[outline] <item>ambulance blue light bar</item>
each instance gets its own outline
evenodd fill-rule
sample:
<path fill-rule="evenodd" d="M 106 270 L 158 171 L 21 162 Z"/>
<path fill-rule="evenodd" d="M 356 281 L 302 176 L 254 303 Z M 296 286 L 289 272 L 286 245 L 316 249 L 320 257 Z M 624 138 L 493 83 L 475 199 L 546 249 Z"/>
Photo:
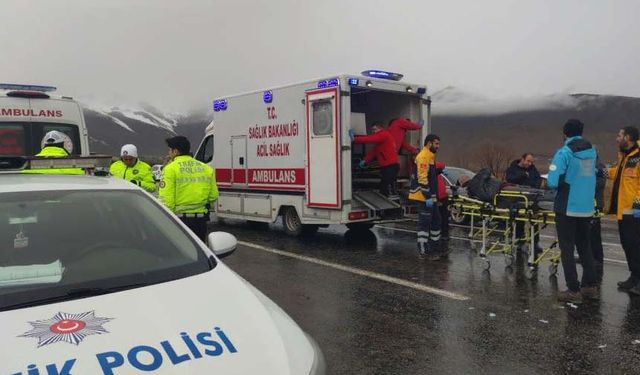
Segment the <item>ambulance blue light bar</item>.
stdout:
<path fill-rule="evenodd" d="M 379 70 L 368 70 L 361 72 L 362 75 L 370 77 L 377 78 L 392 80 L 397 81 L 401 80 L 403 77 L 403 75 L 399 73 L 390 72 Z"/>
<path fill-rule="evenodd" d="M 0 83 L 0 90 L 32 91 L 45 92 L 50 92 L 55 91 L 58 89 L 52 86 L 30 85 L 24 84 L 18 84 Z"/>
<path fill-rule="evenodd" d="M 359 82 L 359 79 L 355 78 L 351 78 L 348 80 L 348 84 L 351 86 L 358 86 Z"/>
<path fill-rule="evenodd" d="M 217 112 L 226 110 L 228 106 L 227 100 L 225 99 L 222 99 L 218 100 L 214 100 L 213 104 L 213 108 L 214 112 Z"/>
<path fill-rule="evenodd" d="M 318 81 L 317 88 L 323 88 L 339 86 L 339 79 L 337 78 L 333 78 L 331 79 Z"/>
<path fill-rule="evenodd" d="M 272 91 L 268 90 L 263 92 L 263 99 L 264 103 L 272 103 L 273 99 L 273 95 Z"/>
<path fill-rule="evenodd" d="M 422 95 L 426 94 L 426 88 L 424 87 L 418 87 L 416 92 L 418 93 L 416 94 Z"/>

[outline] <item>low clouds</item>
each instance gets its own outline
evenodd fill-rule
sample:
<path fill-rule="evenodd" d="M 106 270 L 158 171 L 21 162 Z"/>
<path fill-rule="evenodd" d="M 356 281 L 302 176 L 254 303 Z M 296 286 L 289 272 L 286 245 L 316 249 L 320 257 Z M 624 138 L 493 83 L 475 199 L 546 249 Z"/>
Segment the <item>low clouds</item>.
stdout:
<path fill-rule="evenodd" d="M 529 96 L 529 97 L 515 95 L 510 97 L 499 98 L 484 96 L 468 92 L 451 87 L 448 87 L 432 94 L 432 110 L 435 115 L 459 116 L 478 115 L 498 115 L 512 112 L 531 111 L 542 109 L 548 110 L 553 109 L 570 109 L 575 108 L 579 104 L 579 100 L 568 93 L 562 93 L 550 95 Z"/>
<path fill-rule="evenodd" d="M 0 33 L 0 81 L 51 84 L 58 85 L 60 92 L 88 100 L 111 104 L 148 102 L 167 111 L 180 111 L 209 108 L 214 97 L 290 83 L 341 72 L 356 73 L 369 68 L 387 69 L 404 73 L 407 81 L 428 85 L 434 92 L 451 85 L 492 98 L 508 98 L 502 107 L 528 105 L 533 97 L 543 98 L 550 93 L 571 91 L 640 96 L 640 76 L 637 72 L 640 55 L 640 24 L 635 20 L 640 11 L 640 2 L 584 0 L 550 1 L 520 1 L 502 0 L 479 2 L 474 0 L 451 2 L 416 0 L 381 1 L 377 0 L 282 0 L 260 1 L 239 0 L 178 2 L 174 0 L 0 0 L 0 11 L 5 15 Z M 468 104 L 482 109 L 482 104 Z"/>

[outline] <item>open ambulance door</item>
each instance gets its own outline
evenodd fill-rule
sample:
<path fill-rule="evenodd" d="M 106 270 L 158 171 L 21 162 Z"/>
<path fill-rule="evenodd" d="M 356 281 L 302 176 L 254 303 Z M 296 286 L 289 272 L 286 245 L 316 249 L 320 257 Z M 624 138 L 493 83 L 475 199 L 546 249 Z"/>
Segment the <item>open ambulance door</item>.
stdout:
<path fill-rule="evenodd" d="M 340 140 L 339 91 L 337 87 L 306 91 L 306 132 L 307 136 L 306 143 L 306 187 L 307 203 L 308 207 L 331 208 L 341 208 Z"/>

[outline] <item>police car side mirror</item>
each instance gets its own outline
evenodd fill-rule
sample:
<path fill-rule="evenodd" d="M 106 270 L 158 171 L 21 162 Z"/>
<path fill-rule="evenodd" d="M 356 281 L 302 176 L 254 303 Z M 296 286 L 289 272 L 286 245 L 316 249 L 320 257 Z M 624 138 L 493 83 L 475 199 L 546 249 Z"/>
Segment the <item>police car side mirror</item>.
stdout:
<path fill-rule="evenodd" d="M 208 235 L 208 246 L 214 253 L 218 258 L 222 258 L 232 254 L 236 250 L 237 244 L 237 239 L 233 235 L 226 232 L 213 232 Z"/>

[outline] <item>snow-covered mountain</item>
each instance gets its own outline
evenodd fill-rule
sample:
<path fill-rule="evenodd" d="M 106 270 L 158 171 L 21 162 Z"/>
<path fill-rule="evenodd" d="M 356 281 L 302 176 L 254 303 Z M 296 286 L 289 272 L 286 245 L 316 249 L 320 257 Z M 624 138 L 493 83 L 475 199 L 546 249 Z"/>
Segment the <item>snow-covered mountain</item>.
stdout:
<path fill-rule="evenodd" d="M 117 155 L 121 146 L 127 143 L 132 143 L 137 145 L 140 155 L 147 158 L 159 157 L 167 153 L 164 139 L 178 134 L 187 136 L 191 141 L 194 152 L 204 134 L 204 130 L 211 120 L 211 113 L 204 111 L 193 113 L 166 113 L 148 104 L 109 106 L 87 104 L 83 104 L 86 122 L 90 133 L 91 151 L 96 152 Z"/>
<path fill-rule="evenodd" d="M 640 98 L 605 95 L 579 94 L 558 94 L 545 96 L 497 99 L 474 94 L 454 87 L 447 87 L 432 94 L 432 130 L 444 138 L 439 156 L 446 161 L 461 164 L 455 161 L 461 150 L 472 151 L 496 143 L 509 146 L 513 151 L 514 157 L 525 151 L 546 157 L 552 154 L 561 138 L 560 131 L 567 118 L 580 118 L 586 125 L 585 133 L 591 141 L 600 146 L 602 155 L 606 161 L 615 157 L 616 148 L 612 146 L 618 127 L 635 124 L 640 115 Z M 121 145 L 128 143 L 136 144 L 142 157 L 148 159 L 158 158 L 168 153 L 164 139 L 179 134 L 188 137 L 192 143 L 192 151 L 196 151 L 213 116 L 211 110 L 188 113 L 166 113 L 148 104 L 109 106 L 84 104 L 86 121 L 89 129 L 92 151 L 114 155 L 118 155 Z"/>

